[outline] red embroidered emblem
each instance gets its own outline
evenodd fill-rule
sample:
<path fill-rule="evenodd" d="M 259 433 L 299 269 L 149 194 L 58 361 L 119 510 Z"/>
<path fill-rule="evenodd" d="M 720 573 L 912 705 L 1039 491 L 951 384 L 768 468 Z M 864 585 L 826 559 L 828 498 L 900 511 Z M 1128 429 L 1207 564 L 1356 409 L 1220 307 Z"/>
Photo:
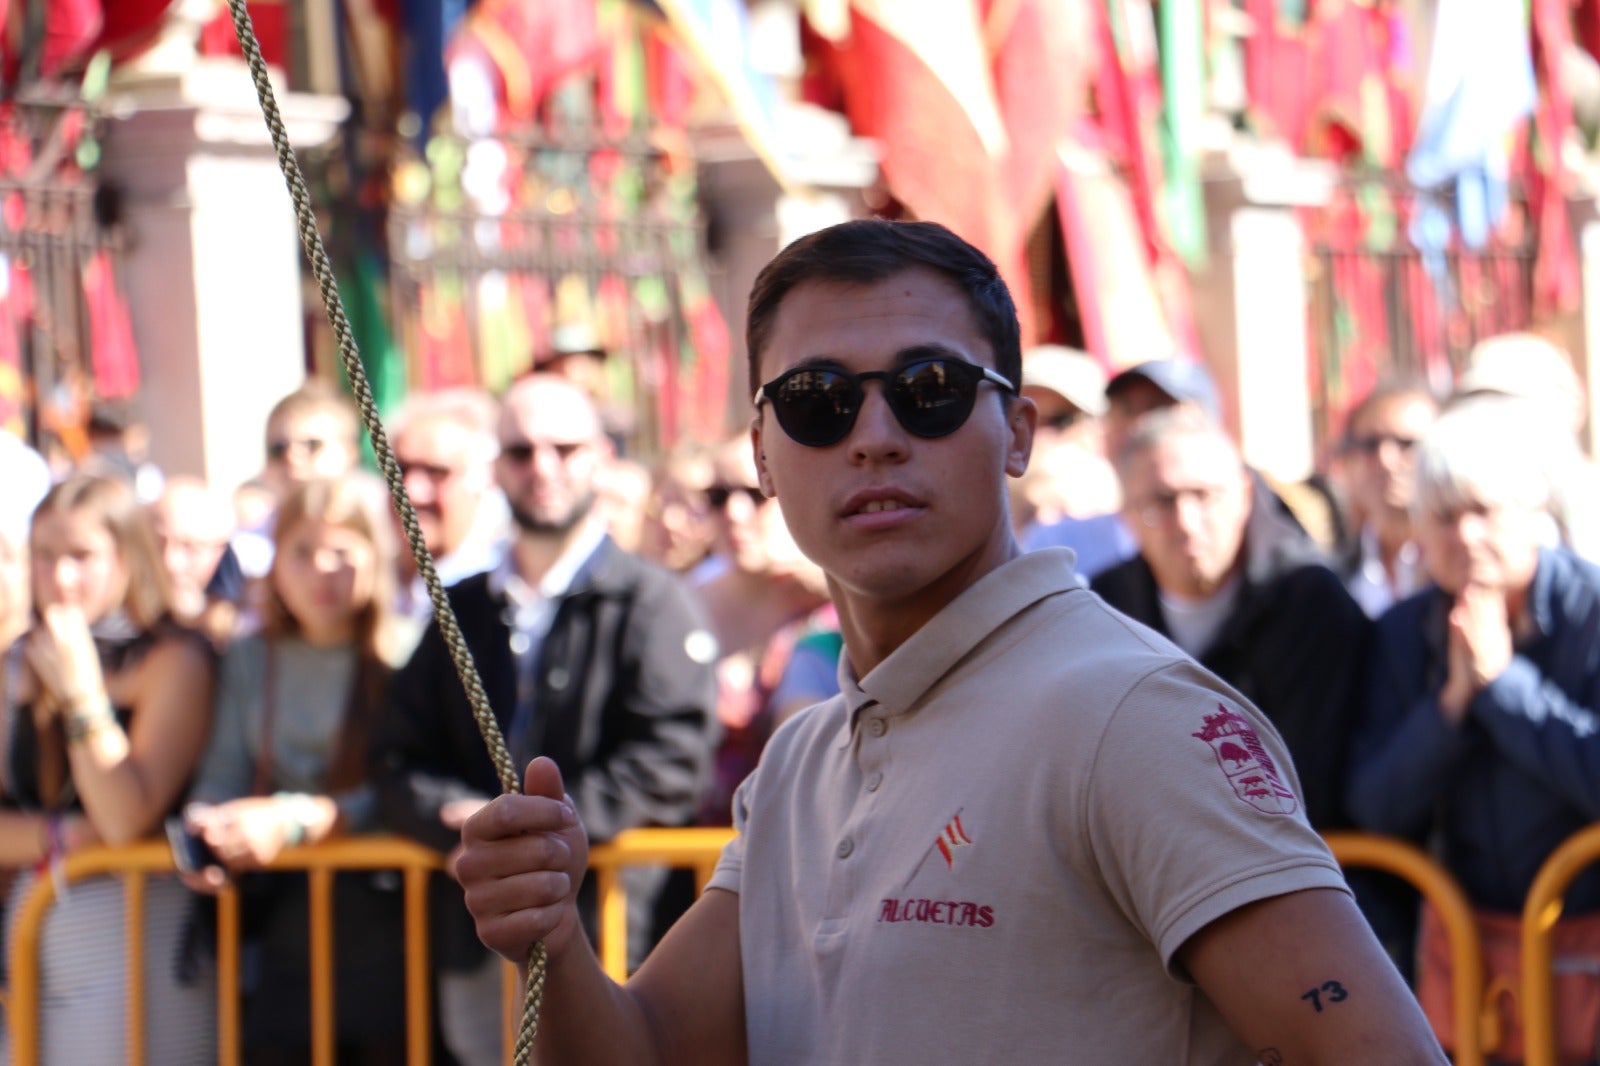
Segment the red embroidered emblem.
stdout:
<path fill-rule="evenodd" d="M 1211 746 L 1220 766 L 1239 798 L 1256 809 L 1268 814 L 1293 814 L 1297 808 L 1296 797 L 1279 776 L 1274 763 L 1247 719 L 1218 703 L 1218 714 L 1204 716 L 1204 729 L 1191 735 Z"/>
<path fill-rule="evenodd" d="M 953 869 L 955 849 L 973 843 L 961 824 L 959 811 L 946 824 L 935 844 L 949 868 Z"/>

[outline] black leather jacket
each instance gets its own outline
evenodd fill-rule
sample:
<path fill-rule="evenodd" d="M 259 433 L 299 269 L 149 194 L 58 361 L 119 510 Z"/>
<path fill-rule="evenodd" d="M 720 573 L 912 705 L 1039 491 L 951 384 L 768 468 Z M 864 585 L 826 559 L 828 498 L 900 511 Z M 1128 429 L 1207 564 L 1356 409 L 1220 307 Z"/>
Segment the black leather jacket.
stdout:
<path fill-rule="evenodd" d="M 675 576 L 622 550 L 608 538 L 559 604 L 538 656 L 531 751 L 554 759 L 591 839 L 601 842 L 630 827 L 688 825 L 707 780 L 718 733 L 711 642 L 697 605 Z M 371 748 L 380 820 L 389 828 L 443 851 L 459 840 L 439 819 L 440 808 L 451 799 L 494 796 L 500 784 L 438 626 L 432 622 L 395 682 Z M 503 734 L 508 734 L 515 709 L 517 682 L 505 601 L 492 593 L 486 573 L 451 586 L 448 595 Z M 441 965 L 471 965 L 482 957 L 458 888 L 449 881 L 434 912 Z M 647 938 L 653 887 L 634 877 L 628 883 L 632 936 Z"/>

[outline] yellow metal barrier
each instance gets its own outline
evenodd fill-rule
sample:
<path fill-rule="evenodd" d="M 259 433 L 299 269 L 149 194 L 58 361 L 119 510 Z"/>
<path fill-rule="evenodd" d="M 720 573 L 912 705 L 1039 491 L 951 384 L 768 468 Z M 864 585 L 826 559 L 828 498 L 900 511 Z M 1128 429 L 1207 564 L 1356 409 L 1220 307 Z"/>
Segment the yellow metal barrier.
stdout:
<path fill-rule="evenodd" d="M 627 911 L 625 893 L 618 875 L 622 867 L 652 865 L 694 868 L 697 892 L 703 889 L 713 872 L 722 850 L 735 834 L 731 828 L 664 829 L 651 828 L 626 831 L 607 843 L 595 845 L 590 850 L 589 864 L 597 880 L 599 960 L 606 972 L 619 982 L 627 979 Z"/>
<path fill-rule="evenodd" d="M 1405 841 L 1380 835 L 1351 832 L 1330 832 L 1323 836 L 1340 865 L 1376 868 L 1397 875 L 1416 887 L 1438 912 L 1446 928 L 1451 948 L 1456 1046 L 1454 1057 L 1455 1066 L 1484 1066 L 1486 1053 L 1497 1048 L 1502 1038 L 1496 1013 L 1484 1003 L 1485 979 L 1482 949 L 1469 899 L 1452 876 L 1422 850 Z"/>
<path fill-rule="evenodd" d="M 1574 834 L 1548 857 L 1537 874 L 1525 901 L 1521 926 L 1522 996 L 1525 1066 L 1556 1066 L 1558 1059 L 1553 963 L 1552 932 L 1562 913 L 1564 893 L 1573 880 L 1600 857 L 1600 825 L 1594 825 Z"/>
<path fill-rule="evenodd" d="M 333 983 L 332 886 L 334 873 L 349 870 L 398 870 L 403 873 L 406 953 L 406 1014 L 408 1061 L 412 1066 L 427 1066 L 431 1051 L 427 918 L 427 877 L 444 864 L 441 854 L 409 841 L 387 836 L 354 836 L 286 851 L 268 868 L 275 871 L 304 871 L 308 874 L 311 896 L 312 1066 L 333 1066 L 335 1059 Z M 127 1008 L 128 1063 L 143 1066 L 144 1032 L 143 953 L 144 885 L 149 875 L 174 870 L 167 843 L 150 841 L 122 847 L 88 848 L 65 858 L 64 873 L 68 883 L 99 875 L 116 875 L 123 881 L 126 910 Z M 38 1007 L 39 948 L 43 919 L 57 897 L 51 877 L 41 877 L 19 908 L 9 962 L 11 986 L 7 1012 L 11 1031 L 13 1062 L 20 1066 L 35 1066 L 38 1060 Z M 231 887 L 218 894 L 217 978 L 219 1061 L 226 1066 L 237 1066 L 240 1058 L 239 941 L 239 899 Z"/>
<path fill-rule="evenodd" d="M 335 873 L 348 870 L 400 870 L 404 878 L 407 1054 L 410 1066 L 427 1066 L 431 1050 L 428 953 L 427 878 L 444 867 L 442 854 L 401 838 L 375 835 L 346 837 L 284 852 L 268 869 L 309 874 L 313 1066 L 333 1066 L 335 1059 L 332 886 Z M 626 898 L 618 873 L 628 866 L 657 865 L 694 868 L 702 890 L 733 831 L 729 829 L 632 830 L 590 850 L 601 914 L 599 955 L 608 972 L 620 980 L 627 976 Z M 144 1066 L 145 1012 L 143 974 L 144 886 L 149 875 L 173 873 L 170 851 L 165 841 L 147 841 L 127 846 L 88 848 L 66 858 L 63 872 L 68 883 L 107 874 L 123 881 L 126 912 L 127 1063 Z M 57 899 L 53 879 L 42 876 L 19 908 L 9 962 L 10 986 L 5 1008 L 11 1030 L 13 1062 L 20 1066 L 37 1066 L 39 1042 L 39 947 L 44 918 Z M 240 905 L 237 891 L 229 887 L 218 895 L 217 975 L 219 1063 L 230 1066 L 240 1063 Z M 522 992 L 516 968 L 506 963 L 503 1007 L 506 1059 L 510 1063 Z"/>

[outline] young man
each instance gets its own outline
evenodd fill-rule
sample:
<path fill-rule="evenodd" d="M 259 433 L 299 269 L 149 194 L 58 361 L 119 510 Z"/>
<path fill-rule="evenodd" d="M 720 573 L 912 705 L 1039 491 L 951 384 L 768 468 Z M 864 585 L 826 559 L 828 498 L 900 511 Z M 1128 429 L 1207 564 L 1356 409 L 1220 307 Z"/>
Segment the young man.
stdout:
<path fill-rule="evenodd" d="M 499 797 L 466 823 L 458 872 L 484 942 L 519 961 L 536 938 L 549 950 L 540 1061 L 567 1063 L 925 1063 L 936 1062 L 1443 1063 L 1422 1016 L 1351 902 L 1337 866 L 1303 819 L 1284 746 L 1259 713 L 1156 635 L 1113 613 L 1075 579 L 1066 552 L 1020 553 L 1011 533 L 1004 482 L 1026 468 L 1037 413 L 1015 393 L 1021 361 L 1014 307 L 991 261 L 937 224 L 855 221 L 793 243 L 756 279 L 747 334 L 758 408 L 751 432 L 763 489 L 778 498 L 797 544 L 826 572 L 845 640 L 840 696 L 798 714 L 777 732 L 734 803 L 739 833 L 706 892 L 625 987 L 604 977 L 583 942 L 573 901 L 586 865 L 587 839 L 553 765 L 538 759 L 526 771 L 526 795 Z"/>

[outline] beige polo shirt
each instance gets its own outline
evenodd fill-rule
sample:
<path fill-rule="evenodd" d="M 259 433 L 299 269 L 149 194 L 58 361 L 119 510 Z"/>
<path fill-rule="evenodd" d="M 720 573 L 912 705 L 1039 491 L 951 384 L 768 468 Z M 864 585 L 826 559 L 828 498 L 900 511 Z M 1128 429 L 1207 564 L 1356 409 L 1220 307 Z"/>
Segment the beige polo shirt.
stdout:
<path fill-rule="evenodd" d="M 785 723 L 734 800 L 739 835 L 726 850 L 710 885 L 738 893 L 751 1064 L 1106 1063 L 1199 1064 L 1255 1062 L 1204 997 L 1168 968 L 1175 950 L 1204 925 L 1248 902 L 1312 887 L 1344 888 L 1340 869 L 1304 820 L 1287 751 L 1263 715 L 1157 635 L 1113 612 L 1073 579 L 1069 552 L 1050 550 L 1026 554 L 996 570 L 963 594 L 858 684 L 842 665 L 843 694 Z"/>

